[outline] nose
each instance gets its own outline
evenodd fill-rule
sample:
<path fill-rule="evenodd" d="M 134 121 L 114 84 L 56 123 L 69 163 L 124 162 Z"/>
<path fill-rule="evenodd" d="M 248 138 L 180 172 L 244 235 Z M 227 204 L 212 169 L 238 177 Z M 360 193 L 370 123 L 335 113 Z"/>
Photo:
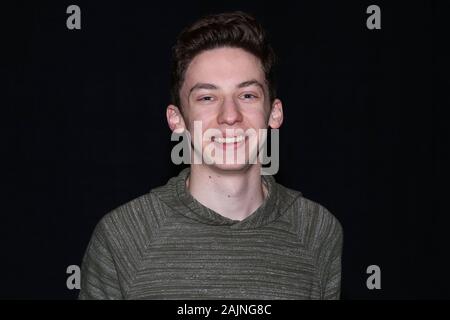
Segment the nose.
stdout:
<path fill-rule="evenodd" d="M 239 109 L 239 105 L 231 98 L 224 100 L 220 108 L 219 114 L 218 117 L 218 123 L 221 124 L 233 125 L 237 122 L 241 122 L 242 120 L 242 114 Z"/>

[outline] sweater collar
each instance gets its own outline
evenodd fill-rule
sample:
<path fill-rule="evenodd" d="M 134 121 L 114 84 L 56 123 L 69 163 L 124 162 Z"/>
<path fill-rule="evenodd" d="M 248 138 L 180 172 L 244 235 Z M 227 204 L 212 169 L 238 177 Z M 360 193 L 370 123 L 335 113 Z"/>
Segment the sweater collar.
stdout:
<path fill-rule="evenodd" d="M 186 180 L 190 173 L 190 167 L 184 169 L 176 176 L 171 178 L 165 185 L 152 190 L 151 192 L 155 194 L 168 206 L 189 218 L 208 225 L 227 226 L 233 229 L 253 229 L 267 224 L 278 218 L 292 203 L 302 193 L 285 188 L 276 182 L 273 176 L 263 175 L 262 177 L 268 189 L 268 193 L 262 204 L 251 214 L 243 220 L 234 220 L 223 216 L 211 209 L 203 205 L 192 196 L 186 186 Z"/>

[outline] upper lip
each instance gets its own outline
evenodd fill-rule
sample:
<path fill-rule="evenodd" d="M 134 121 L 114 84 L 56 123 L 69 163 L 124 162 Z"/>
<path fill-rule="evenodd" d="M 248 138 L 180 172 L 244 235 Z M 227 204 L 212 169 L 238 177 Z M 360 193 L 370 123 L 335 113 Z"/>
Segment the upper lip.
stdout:
<path fill-rule="evenodd" d="M 234 134 L 228 134 L 227 136 L 227 132 L 222 132 L 222 130 L 220 134 L 211 133 L 207 133 L 205 136 L 205 140 L 208 141 L 214 141 L 215 136 L 216 137 L 225 138 L 236 138 L 242 136 L 246 137 L 245 130 L 243 129 L 235 129 L 229 131 L 236 131 L 232 133 Z"/>
<path fill-rule="evenodd" d="M 235 135 L 233 136 L 226 136 L 218 137 L 216 138 L 220 138 L 224 139 L 244 137 L 245 139 L 245 135 Z M 213 141 L 215 141 L 216 136 L 212 136 L 211 139 Z"/>

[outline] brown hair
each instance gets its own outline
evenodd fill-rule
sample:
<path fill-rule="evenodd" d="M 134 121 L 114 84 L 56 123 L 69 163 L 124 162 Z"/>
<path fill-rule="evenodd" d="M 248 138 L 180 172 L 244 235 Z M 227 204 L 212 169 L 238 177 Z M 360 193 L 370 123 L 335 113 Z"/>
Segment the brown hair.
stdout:
<path fill-rule="evenodd" d="M 243 49 L 259 58 L 261 62 L 269 90 L 269 98 L 271 102 L 276 98 L 274 72 L 275 55 L 273 50 L 267 39 L 265 32 L 261 25 L 251 15 L 238 11 L 234 12 L 208 15 L 202 18 L 183 30 L 178 37 L 176 43 L 172 49 L 171 95 L 172 103 L 180 107 L 180 99 L 179 92 L 183 83 L 186 70 L 189 64 L 196 55 L 206 50 L 223 47 L 234 47 Z"/>

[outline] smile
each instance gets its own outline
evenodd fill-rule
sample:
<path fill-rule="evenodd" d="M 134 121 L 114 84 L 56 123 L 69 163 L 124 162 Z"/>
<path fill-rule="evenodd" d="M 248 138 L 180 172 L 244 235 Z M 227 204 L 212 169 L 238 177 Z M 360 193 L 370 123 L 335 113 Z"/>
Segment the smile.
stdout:
<path fill-rule="evenodd" d="M 212 137 L 212 140 L 215 142 L 222 143 L 220 144 L 238 143 L 244 140 L 245 138 L 245 136 L 243 135 L 238 135 L 240 136 L 230 137 L 224 137 L 226 138 L 218 137 Z"/>

